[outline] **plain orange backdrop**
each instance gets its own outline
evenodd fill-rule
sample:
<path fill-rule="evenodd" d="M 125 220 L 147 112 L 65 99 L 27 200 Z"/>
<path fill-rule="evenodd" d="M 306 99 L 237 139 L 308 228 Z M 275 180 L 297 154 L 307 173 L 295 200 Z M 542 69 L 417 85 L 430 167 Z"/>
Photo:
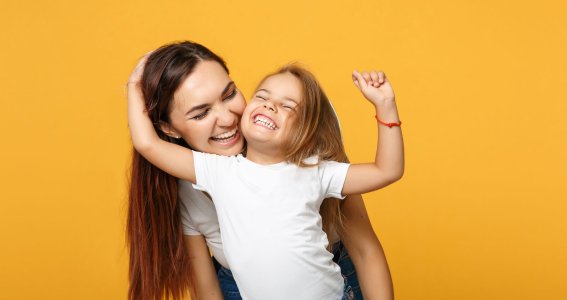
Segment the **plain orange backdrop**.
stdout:
<path fill-rule="evenodd" d="M 567 91 L 567 7 L 564 1 L 455 1 L 443 0 L 421 1 L 208 1 L 27 1 L 3 0 L 0 15 L 0 87 L 2 141 L 0 164 L 0 284 L 0 299 L 125 299 L 127 290 L 127 255 L 124 236 L 128 166 L 131 148 L 126 119 L 125 82 L 140 55 L 170 41 L 189 39 L 203 43 L 227 59 L 233 78 L 247 96 L 261 77 L 284 63 L 300 61 L 316 74 L 332 100 L 341 118 L 347 152 L 354 163 L 373 157 L 376 129 L 373 109 L 359 94 L 350 80 L 352 69 L 384 69 L 395 87 L 406 146 L 406 172 L 401 182 L 364 196 L 372 222 L 384 246 L 392 272 L 397 299 L 567 299 Z"/>

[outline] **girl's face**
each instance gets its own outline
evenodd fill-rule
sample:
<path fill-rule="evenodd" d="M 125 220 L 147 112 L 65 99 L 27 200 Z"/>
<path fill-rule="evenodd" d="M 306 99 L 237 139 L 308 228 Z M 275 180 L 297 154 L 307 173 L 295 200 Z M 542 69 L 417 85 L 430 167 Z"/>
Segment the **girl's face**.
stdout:
<path fill-rule="evenodd" d="M 241 125 L 242 131 L 248 143 L 249 147 L 261 147 L 280 155 L 284 144 L 288 139 L 290 129 L 296 117 L 298 106 L 302 100 L 302 85 L 298 78 L 290 73 L 283 73 L 270 76 L 260 85 L 244 111 L 242 118 Z"/>
<path fill-rule="evenodd" d="M 202 61 L 196 65 L 193 71 L 180 86 L 175 93 L 170 114 L 170 123 L 161 125 L 163 131 L 172 137 L 181 136 L 192 149 L 203 152 L 224 155 L 235 155 L 241 152 L 245 143 L 239 129 L 240 119 L 246 105 L 244 98 L 227 73 L 219 63 L 214 61 Z"/>

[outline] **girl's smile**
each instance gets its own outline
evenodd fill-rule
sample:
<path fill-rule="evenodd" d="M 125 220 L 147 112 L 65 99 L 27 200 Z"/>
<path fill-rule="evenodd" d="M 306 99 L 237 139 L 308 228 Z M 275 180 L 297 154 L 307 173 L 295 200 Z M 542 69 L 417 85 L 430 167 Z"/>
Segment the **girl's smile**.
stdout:
<path fill-rule="evenodd" d="M 278 128 L 276 123 L 269 117 L 263 114 L 258 114 L 254 116 L 253 119 L 254 124 L 258 125 L 259 126 L 264 127 L 271 130 L 277 130 Z"/>

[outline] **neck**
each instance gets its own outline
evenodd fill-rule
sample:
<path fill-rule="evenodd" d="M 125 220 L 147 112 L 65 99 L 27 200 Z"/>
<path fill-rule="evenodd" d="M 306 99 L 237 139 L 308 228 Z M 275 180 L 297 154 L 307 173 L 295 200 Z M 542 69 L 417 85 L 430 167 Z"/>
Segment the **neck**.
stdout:
<path fill-rule="evenodd" d="M 266 151 L 262 151 L 262 149 L 256 149 L 248 144 L 246 152 L 246 158 L 249 160 L 258 164 L 266 165 L 279 163 L 285 160 L 285 156 L 281 152 Z"/>

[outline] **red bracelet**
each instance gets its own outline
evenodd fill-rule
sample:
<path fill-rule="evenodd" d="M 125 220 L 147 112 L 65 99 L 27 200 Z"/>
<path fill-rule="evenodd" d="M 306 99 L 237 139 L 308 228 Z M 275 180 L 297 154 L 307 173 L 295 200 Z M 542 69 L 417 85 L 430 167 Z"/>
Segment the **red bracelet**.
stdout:
<path fill-rule="evenodd" d="M 378 115 L 375 115 L 376 120 L 381 124 L 386 126 L 390 128 L 396 126 L 401 127 L 402 122 L 400 120 L 399 123 L 391 122 L 393 123 L 387 123 L 381 120 L 376 116 Z"/>

